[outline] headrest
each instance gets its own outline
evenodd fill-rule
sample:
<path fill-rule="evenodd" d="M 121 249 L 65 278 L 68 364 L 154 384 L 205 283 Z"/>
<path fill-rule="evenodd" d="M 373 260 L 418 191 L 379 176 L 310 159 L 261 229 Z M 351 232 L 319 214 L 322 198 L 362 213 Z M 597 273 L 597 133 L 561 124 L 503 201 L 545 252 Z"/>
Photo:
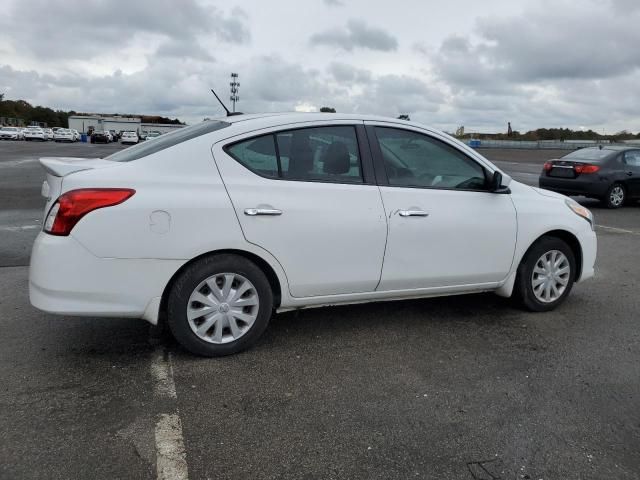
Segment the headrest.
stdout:
<path fill-rule="evenodd" d="M 348 173 L 351 167 L 350 162 L 350 158 L 348 149 L 345 143 L 337 141 L 331 144 L 327 149 L 324 156 L 324 162 L 323 169 L 325 173 L 332 174 L 343 174 Z"/>

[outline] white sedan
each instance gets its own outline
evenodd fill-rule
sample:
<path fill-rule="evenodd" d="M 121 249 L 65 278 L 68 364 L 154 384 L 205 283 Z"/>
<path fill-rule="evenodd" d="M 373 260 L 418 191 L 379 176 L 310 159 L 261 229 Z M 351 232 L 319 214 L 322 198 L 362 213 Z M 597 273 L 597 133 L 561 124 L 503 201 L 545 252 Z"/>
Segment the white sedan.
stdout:
<path fill-rule="evenodd" d="M 21 140 L 25 138 L 21 129 L 16 127 L 2 127 L 0 130 L 0 140 Z"/>
<path fill-rule="evenodd" d="M 73 131 L 69 129 L 60 128 L 55 131 L 54 136 L 54 140 L 57 142 L 76 142 L 76 137 Z"/>
<path fill-rule="evenodd" d="M 122 135 L 120 141 L 123 144 L 136 144 L 140 141 L 139 140 L 137 133 L 132 131 L 126 131 L 122 133 Z"/>
<path fill-rule="evenodd" d="M 29 127 L 23 130 L 24 140 L 29 141 L 34 140 L 47 141 L 47 135 L 42 128 Z"/>
<path fill-rule="evenodd" d="M 257 342 L 274 312 L 316 306 L 482 292 L 515 297 L 529 311 L 548 311 L 563 303 L 574 283 L 593 277 L 596 254 L 596 237 L 591 212 L 569 198 L 515 182 L 481 155 L 444 133 L 415 123 L 380 117 L 334 114 L 236 115 L 191 126 L 99 159 L 41 158 L 47 176 L 42 192 L 47 198 L 42 229 L 33 246 L 29 282 L 31 303 L 39 309 L 58 314 L 142 318 L 153 324 L 166 320 L 174 336 L 185 348 L 201 356 L 233 354 Z"/>

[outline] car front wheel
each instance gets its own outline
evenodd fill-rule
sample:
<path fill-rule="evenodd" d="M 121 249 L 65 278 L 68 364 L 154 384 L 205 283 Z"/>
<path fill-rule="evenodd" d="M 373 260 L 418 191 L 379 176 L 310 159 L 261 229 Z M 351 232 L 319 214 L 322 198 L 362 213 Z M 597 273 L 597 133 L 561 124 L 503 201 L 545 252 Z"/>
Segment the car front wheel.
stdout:
<path fill-rule="evenodd" d="M 257 341 L 267 327 L 273 311 L 273 295 L 268 279 L 261 269 L 244 257 L 228 254 L 208 256 L 195 262 L 182 272 L 170 291 L 168 302 L 168 324 L 173 335 L 182 346 L 194 354 L 211 357 L 233 354 L 250 347 Z"/>
<path fill-rule="evenodd" d="M 515 298 L 528 310 L 539 312 L 552 310 L 562 303 L 571 291 L 576 276 L 576 266 L 574 254 L 565 241 L 555 237 L 543 237 L 534 244 L 525 255 L 517 271 L 514 293 Z"/>

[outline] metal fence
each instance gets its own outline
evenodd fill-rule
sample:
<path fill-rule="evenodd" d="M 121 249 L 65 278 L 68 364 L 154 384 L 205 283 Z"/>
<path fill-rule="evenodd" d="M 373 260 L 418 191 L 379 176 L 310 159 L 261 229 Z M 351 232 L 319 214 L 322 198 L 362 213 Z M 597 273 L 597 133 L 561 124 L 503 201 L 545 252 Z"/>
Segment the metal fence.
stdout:
<path fill-rule="evenodd" d="M 570 150 L 575 150 L 580 148 L 593 147 L 602 144 L 609 144 L 609 142 L 602 142 L 598 143 L 593 141 L 587 141 L 583 142 L 577 141 L 527 141 L 505 140 L 488 140 L 464 139 L 463 142 L 472 148 L 521 149 L 547 149 Z"/>

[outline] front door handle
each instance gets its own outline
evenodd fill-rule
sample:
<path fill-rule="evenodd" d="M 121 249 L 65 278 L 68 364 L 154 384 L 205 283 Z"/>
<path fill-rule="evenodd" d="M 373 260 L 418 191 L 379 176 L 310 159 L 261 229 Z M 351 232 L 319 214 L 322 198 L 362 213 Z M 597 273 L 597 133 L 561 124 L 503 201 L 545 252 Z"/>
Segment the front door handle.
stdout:
<path fill-rule="evenodd" d="M 271 216 L 277 216 L 282 214 L 281 210 L 270 208 L 248 208 L 244 210 L 245 215 L 252 216 L 264 215 Z"/>
<path fill-rule="evenodd" d="M 411 209 L 409 210 L 399 210 L 398 214 L 403 217 L 417 216 L 418 217 L 426 217 L 430 215 L 426 212 L 422 210 L 415 209 Z"/>
<path fill-rule="evenodd" d="M 628 171 L 625 173 L 629 176 L 632 176 L 633 174 L 633 172 L 632 171 Z"/>

